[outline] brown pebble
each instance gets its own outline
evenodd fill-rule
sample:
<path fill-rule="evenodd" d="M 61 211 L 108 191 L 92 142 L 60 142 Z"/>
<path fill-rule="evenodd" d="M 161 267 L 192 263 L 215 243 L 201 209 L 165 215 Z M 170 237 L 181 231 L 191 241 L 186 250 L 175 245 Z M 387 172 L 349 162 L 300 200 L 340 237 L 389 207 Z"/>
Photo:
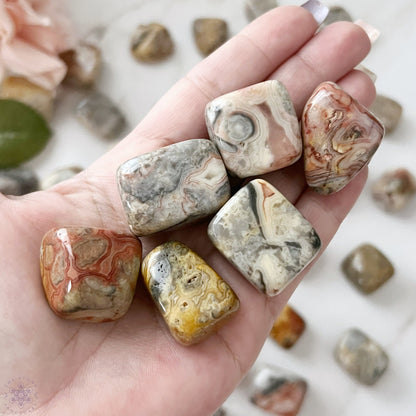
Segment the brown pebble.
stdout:
<path fill-rule="evenodd" d="M 195 39 L 196 44 L 201 53 L 206 56 L 210 54 L 220 46 L 227 40 L 228 36 L 228 28 L 227 24 L 224 20 L 217 18 L 199 18 L 194 21 L 193 26 L 193 31 Z"/>
<path fill-rule="evenodd" d="M 138 61 L 145 62 L 156 62 L 167 58 L 173 51 L 174 47 L 172 39 L 167 29 L 163 25 L 156 23 L 152 23 L 147 25 L 139 25 L 132 37 L 131 44 L 131 51 L 133 55 Z"/>
<path fill-rule="evenodd" d="M 288 305 L 286 305 L 278 317 L 273 325 L 270 335 L 278 344 L 284 348 L 288 349 L 292 347 L 297 341 L 302 334 L 305 328 L 305 323 L 301 316 L 293 309 Z"/>

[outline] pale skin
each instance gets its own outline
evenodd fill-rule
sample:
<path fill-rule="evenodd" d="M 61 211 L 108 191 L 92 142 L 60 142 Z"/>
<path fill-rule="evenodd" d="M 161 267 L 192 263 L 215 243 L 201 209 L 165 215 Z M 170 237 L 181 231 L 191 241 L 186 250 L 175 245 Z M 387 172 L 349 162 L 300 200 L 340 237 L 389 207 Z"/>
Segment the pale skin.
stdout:
<path fill-rule="evenodd" d="M 207 137 L 203 114 L 207 102 L 224 93 L 269 79 L 278 79 L 286 85 L 299 116 L 308 97 L 320 82 L 328 80 L 335 82 L 366 106 L 370 105 L 375 95 L 374 85 L 364 73 L 352 70 L 370 51 L 370 43 L 364 31 L 352 23 L 336 23 L 314 36 L 317 25 L 310 13 L 298 7 L 282 7 L 263 16 L 198 65 L 169 91 L 129 136 L 80 175 L 45 192 L 38 192 L 18 198 L 0 195 L 0 236 L 2 252 L 0 259 L 0 395 L 9 381 L 20 377 L 30 380 L 38 390 L 32 415 L 60 415 L 209 416 L 220 406 L 253 364 L 267 336 L 274 320 L 306 273 L 302 273 L 283 293 L 273 298 L 267 298 L 251 286 L 213 247 L 206 236 L 206 223 L 149 238 L 141 238 L 145 254 L 157 245 L 168 240 L 178 240 L 188 245 L 210 264 L 232 287 L 240 299 L 240 310 L 216 333 L 198 345 L 186 348 L 174 341 L 139 278 L 135 299 L 127 315 L 116 323 L 92 324 L 63 320 L 55 316 L 48 306 L 42 288 L 39 269 L 39 249 L 42 236 L 53 227 L 72 225 L 94 226 L 129 233 L 117 189 L 115 174 L 117 167 L 127 159 L 185 139 Z M 314 226 L 326 246 L 360 194 L 366 179 L 366 168 L 341 192 L 328 196 L 319 196 L 305 186 L 301 163 L 264 176 L 291 201 Z"/>

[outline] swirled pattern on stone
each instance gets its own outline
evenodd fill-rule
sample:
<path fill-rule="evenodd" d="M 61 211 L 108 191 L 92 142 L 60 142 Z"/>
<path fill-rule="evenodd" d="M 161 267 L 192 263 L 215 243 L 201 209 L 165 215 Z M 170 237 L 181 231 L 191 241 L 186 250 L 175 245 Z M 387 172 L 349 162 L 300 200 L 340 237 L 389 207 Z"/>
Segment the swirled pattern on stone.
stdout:
<path fill-rule="evenodd" d="M 227 201 L 230 195 L 230 187 L 225 167 L 219 154 L 213 143 L 206 139 L 193 139 L 174 144 L 134 158 L 122 164 L 118 171 L 118 181 L 120 194 L 130 227 L 133 233 L 139 236 L 148 235 L 199 219 L 214 213 Z"/>
<path fill-rule="evenodd" d="M 169 329 L 176 340 L 185 345 L 197 343 L 214 331 L 223 321 L 239 308 L 239 300 L 226 282 L 195 253 L 181 242 L 168 242 L 156 248 L 147 255 L 142 264 L 142 273 L 146 286 L 164 318 Z"/>
<path fill-rule="evenodd" d="M 205 115 L 208 131 L 210 138 L 218 147 L 228 170 L 234 175 L 243 178 L 273 171 L 290 165 L 297 161 L 301 155 L 302 149 L 302 142 L 298 120 L 290 97 L 283 84 L 275 80 L 271 80 L 226 94 L 213 100 L 207 105 Z"/>
<path fill-rule="evenodd" d="M 384 134 L 384 128 L 377 118 L 358 102 L 332 82 L 324 82 L 318 86 L 306 104 L 302 117 L 302 125 L 304 145 L 304 159 L 306 180 L 309 186 L 320 194 L 329 194 L 340 190 L 347 185 L 358 172 L 368 163 L 380 144 Z"/>
<path fill-rule="evenodd" d="M 319 237 L 311 225 L 289 201 L 271 185 L 263 180 L 257 179 L 252 181 L 235 194 L 223 207 L 211 221 L 208 228 L 208 234 L 213 243 L 222 254 L 257 288 L 269 296 L 273 296 L 279 293 L 309 264 L 319 251 L 321 244 Z"/>
<path fill-rule="evenodd" d="M 40 262 L 42 281 L 47 299 L 52 310 L 61 318 L 98 322 L 111 321 L 122 317 L 127 311 L 132 301 L 140 268 L 142 249 L 140 241 L 129 235 L 119 234 L 108 230 L 78 227 L 56 228 L 46 233 L 42 241 Z"/>

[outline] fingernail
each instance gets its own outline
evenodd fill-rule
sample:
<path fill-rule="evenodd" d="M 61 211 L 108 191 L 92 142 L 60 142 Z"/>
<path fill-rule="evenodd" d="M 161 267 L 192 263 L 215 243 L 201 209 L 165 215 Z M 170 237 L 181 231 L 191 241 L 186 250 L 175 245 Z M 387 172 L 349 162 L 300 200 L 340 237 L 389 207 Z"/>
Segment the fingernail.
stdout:
<path fill-rule="evenodd" d="M 312 14 L 319 25 L 324 21 L 327 16 L 329 12 L 329 8 L 322 3 L 318 0 L 309 0 L 300 7 L 302 7 L 307 10 Z"/>
<path fill-rule="evenodd" d="M 361 27 L 366 33 L 370 40 L 371 44 L 372 44 L 377 40 L 380 35 L 380 31 L 374 27 L 363 20 L 362 19 L 358 19 L 353 23 Z"/>
<path fill-rule="evenodd" d="M 360 64 L 356 66 L 355 69 L 363 72 L 371 79 L 373 83 L 375 83 L 377 79 L 377 75 L 372 71 L 363 65 L 361 64 Z"/>

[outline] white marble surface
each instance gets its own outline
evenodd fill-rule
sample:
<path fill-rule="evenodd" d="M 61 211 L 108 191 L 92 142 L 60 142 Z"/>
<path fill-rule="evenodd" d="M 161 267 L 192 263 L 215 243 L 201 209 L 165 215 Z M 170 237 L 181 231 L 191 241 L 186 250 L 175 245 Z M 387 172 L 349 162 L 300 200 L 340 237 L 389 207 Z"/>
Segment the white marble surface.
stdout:
<path fill-rule="evenodd" d="M 364 64 L 379 76 L 376 84 L 379 91 L 400 101 L 404 108 L 403 118 L 397 130 L 386 138 L 371 164 L 369 181 L 363 194 L 330 246 L 294 295 L 291 302 L 307 321 L 307 331 L 291 351 L 284 351 L 271 341 L 266 342 L 257 363 L 268 363 L 284 367 L 306 377 L 310 387 L 300 416 L 355 416 L 359 415 L 404 416 L 416 414 L 416 355 L 416 279 L 414 263 L 416 244 L 416 200 L 401 214 L 387 215 L 375 206 L 370 195 L 371 183 L 387 168 L 406 167 L 416 174 L 416 112 L 414 75 L 416 66 L 414 47 L 416 43 L 416 2 L 412 0 L 339 0 L 336 4 L 344 6 L 356 19 L 361 18 L 379 28 L 382 34 Z M 120 105 L 132 126 L 136 125 L 167 88 L 200 59 L 190 32 L 191 20 L 201 16 L 223 16 L 229 23 L 233 35 L 247 23 L 240 0 L 66 0 L 79 34 L 96 38 L 103 52 L 105 69 L 97 86 Z M 82 94 L 64 91 L 59 98 L 53 125 L 55 134 L 46 151 L 29 164 L 44 176 L 61 166 L 77 164 L 85 167 L 109 148 L 109 143 L 88 133 L 73 117 L 73 109 Z M 384 346 L 391 360 L 389 369 L 375 386 L 367 387 L 357 384 L 338 367 L 333 358 L 333 348 L 340 334 L 351 326 L 359 327 Z M 386 285 L 370 296 L 362 296 L 342 276 L 339 265 L 346 253 L 362 242 L 371 242 L 387 254 L 396 267 L 396 274 Z M 128 46 L 130 36 L 138 23 L 156 20 L 169 26 L 177 45 L 176 53 L 167 61 L 157 65 L 140 65 L 131 58 Z M 247 402 L 240 391 L 236 391 L 224 405 L 229 416 L 263 416 Z M 300 4 L 300 2 L 281 1 L 280 4 Z"/>

